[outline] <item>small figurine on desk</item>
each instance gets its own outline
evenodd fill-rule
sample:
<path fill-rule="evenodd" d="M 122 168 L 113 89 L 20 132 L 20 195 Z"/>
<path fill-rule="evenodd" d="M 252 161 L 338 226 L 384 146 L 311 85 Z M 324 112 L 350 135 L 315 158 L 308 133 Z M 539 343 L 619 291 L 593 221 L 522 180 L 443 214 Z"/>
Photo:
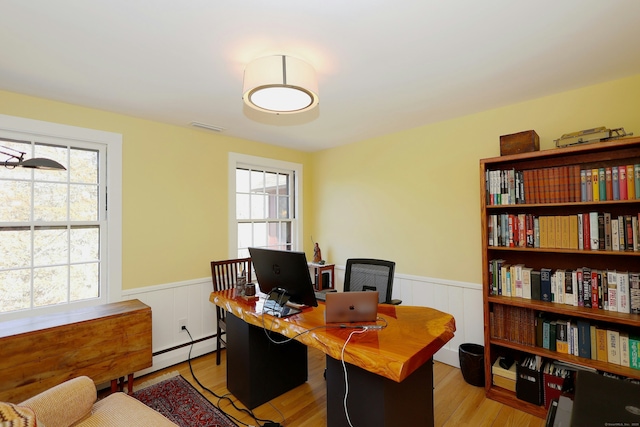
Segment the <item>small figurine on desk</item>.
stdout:
<path fill-rule="evenodd" d="M 314 245 L 314 253 L 313 262 L 317 264 L 318 264 L 322 263 L 322 259 L 321 250 L 317 242 Z"/>

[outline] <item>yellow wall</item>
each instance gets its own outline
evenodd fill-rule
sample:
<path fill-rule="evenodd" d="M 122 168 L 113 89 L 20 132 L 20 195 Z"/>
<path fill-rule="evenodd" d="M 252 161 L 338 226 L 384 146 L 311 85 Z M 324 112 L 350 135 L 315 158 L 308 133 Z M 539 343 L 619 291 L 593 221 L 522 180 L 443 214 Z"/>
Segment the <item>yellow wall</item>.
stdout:
<path fill-rule="evenodd" d="M 302 163 L 306 173 L 309 154 L 203 131 L 189 129 L 12 93 L 0 91 L 0 113 L 123 134 L 123 289 L 175 282 L 210 276 L 209 261 L 228 258 L 228 155 L 229 151 Z"/>
<path fill-rule="evenodd" d="M 350 257 L 376 257 L 395 260 L 397 272 L 415 275 L 477 283 L 482 283 L 479 177 L 479 158 L 499 156 L 499 136 L 531 129 L 536 130 L 541 140 L 541 149 L 555 149 L 554 140 L 567 133 L 599 126 L 611 128 L 623 127 L 629 132 L 640 134 L 640 74 L 633 77 L 530 101 L 405 131 L 317 153 L 313 156 L 314 203 L 317 208 L 313 228 L 314 238 L 320 243 L 324 258 L 341 265 Z"/>
<path fill-rule="evenodd" d="M 499 155 L 499 136 L 534 128 L 540 136 L 542 149 L 554 148 L 553 140 L 566 133 L 597 126 L 620 127 L 640 133 L 639 99 L 640 75 L 624 79 L 434 124 L 311 154 L 206 132 L 162 124 L 130 117 L 12 93 L 0 91 L 0 113 L 119 133 L 123 134 L 123 288 L 127 289 L 209 276 L 209 260 L 227 257 L 227 156 L 230 151 L 301 163 L 304 167 L 304 202 L 305 226 L 303 240 L 307 254 L 312 254 L 310 236 L 320 243 L 324 259 L 343 265 L 348 257 L 378 257 L 396 260 L 399 273 L 481 283 L 479 196 L 479 159 Z"/>

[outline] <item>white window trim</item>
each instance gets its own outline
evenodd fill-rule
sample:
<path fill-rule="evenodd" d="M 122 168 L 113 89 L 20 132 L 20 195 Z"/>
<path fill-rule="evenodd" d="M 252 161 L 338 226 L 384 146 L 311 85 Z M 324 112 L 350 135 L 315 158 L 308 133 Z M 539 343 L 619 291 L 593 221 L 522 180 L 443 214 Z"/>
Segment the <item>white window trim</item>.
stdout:
<path fill-rule="evenodd" d="M 108 244 L 106 265 L 107 269 L 107 302 L 116 302 L 121 300 L 122 296 L 122 135 L 115 133 L 60 124 L 0 114 L 0 130 L 32 135 L 36 137 L 54 137 L 72 140 L 95 142 L 106 145 L 107 155 L 106 186 L 108 194 L 108 217 L 107 234 Z M 55 306 L 48 310 L 43 310 L 42 313 L 64 311 L 69 306 Z M 75 307 L 90 306 L 98 303 L 91 301 L 75 303 Z"/>
<path fill-rule="evenodd" d="M 295 218 L 293 232 L 293 244 L 294 250 L 302 251 L 303 217 L 302 207 L 303 205 L 303 168 L 302 164 L 230 152 L 229 157 L 228 183 L 229 181 L 228 193 L 229 197 L 228 208 L 228 253 L 230 258 L 236 258 L 238 253 L 237 242 L 236 201 L 236 168 L 240 165 L 253 165 L 257 168 L 269 169 L 269 168 L 294 171 L 295 176 L 294 185 L 295 202 L 294 206 Z"/>

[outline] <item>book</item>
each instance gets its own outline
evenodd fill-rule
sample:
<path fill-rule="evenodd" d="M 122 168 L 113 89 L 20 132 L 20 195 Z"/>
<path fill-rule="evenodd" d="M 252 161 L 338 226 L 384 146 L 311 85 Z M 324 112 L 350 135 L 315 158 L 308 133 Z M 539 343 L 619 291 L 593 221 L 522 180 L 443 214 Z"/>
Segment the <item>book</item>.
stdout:
<path fill-rule="evenodd" d="M 612 168 L 610 167 L 606 167 L 605 170 L 605 188 L 606 200 L 613 200 L 613 195 L 612 174 Z"/>
<path fill-rule="evenodd" d="M 629 341 L 629 335 L 625 332 L 619 332 L 620 364 L 621 366 L 630 367 Z"/>
<path fill-rule="evenodd" d="M 630 293 L 628 277 L 628 272 L 622 271 L 624 272 L 617 272 L 617 311 L 624 313 L 630 313 Z"/>
<path fill-rule="evenodd" d="M 630 367 L 634 369 L 640 369 L 640 337 L 636 336 L 631 336 L 630 334 L 629 339 L 629 351 Z"/>
<path fill-rule="evenodd" d="M 569 227 L 569 249 L 579 249 L 578 222 L 578 215 L 568 215 Z"/>
<path fill-rule="evenodd" d="M 562 321 L 556 321 L 556 351 L 560 353 L 567 354 L 569 353 L 568 340 L 568 326 L 566 322 Z"/>
<path fill-rule="evenodd" d="M 531 300 L 542 300 L 541 289 L 541 271 L 537 270 L 531 270 Z"/>
<path fill-rule="evenodd" d="M 589 359 L 591 358 L 591 336 L 590 334 L 591 326 L 589 321 L 585 319 L 578 319 L 576 323 L 577 325 L 577 332 L 578 356 Z"/>
<path fill-rule="evenodd" d="M 618 167 L 618 172 L 619 192 L 620 200 L 628 200 L 627 189 L 626 166 L 627 165 L 622 165 Z"/>
<path fill-rule="evenodd" d="M 624 251 L 634 251 L 634 243 L 633 222 L 633 217 L 630 215 L 624 215 Z"/>
<path fill-rule="evenodd" d="M 619 183 L 619 178 L 618 167 L 612 167 L 612 188 L 613 200 L 620 200 Z"/>
<path fill-rule="evenodd" d="M 604 250 L 611 251 L 612 249 L 612 238 L 611 217 L 611 213 L 606 212 L 603 214 L 604 224 Z"/>
<path fill-rule="evenodd" d="M 557 269 L 555 273 L 555 293 L 553 301 L 561 304 L 565 304 L 565 270 L 561 269 Z"/>
<path fill-rule="evenodd" d="M 590 212 L 589 215 L 590 239 L 590 250 L 598 250 L 600 245 L 599 233 L 598 212 Z"/>
<path fill-rule="evenodd" d="M 590 355 L 592 360 L 597 360 L 597 329 L 595 325 L 591 324 L 589 327 L 590 331 Z"/>
<path fill-rule="evenodd" d="M 587 178 L 587 174 L 585 169 L 581 169 L 583 170 L 580 170 L 580 202 L 584 202 L 588 201 L 587 194 L 587 186 L 586 182 Z"/>
<path fill-rule="evenodd" d="M 592 308 L 591 294 L 592 296 L 592 286 L 591 279 L 592 277 L 590 268 L 584 267 L 582 270 L 582 288 L 583 306 L 588 308 Z"/>
<path fill-rule="evenodd" d="M 606 193 L 606 174 L 605 169 L 606 168 L 602 167 L 598 169 L 598 178 L 599 200 L 601 201 L 605 201 L 607 200 Z"/>
<path fill-rule="evenodd" d="M 631 200 L 636 199 L 635 182 L 634 165 L 632 164 L 626 166 L 627 186 L 627 195 L 629 200 Z"/>
<path fill-rule="evenodd" d="M 540 300 L 545 301 L 551 302 L 551 269 L 547 268 L 540 268 Z"/>
<path fill-rule="evenodd" d="M 599 168 L 595 168 L 591 170 L 592 184 L 592 196 L 591 201 L 600 201 L 599 180 Z"/>
<path fill-rule="evenodd" d="M 583 243 L 583 250 L 591 250 L 591 237 L 590 222 L 590 218 L 589 213 L 582 213 L 582 221 Z"/>
<path fill-rule="evenodd" d="M 584 226 L 583 222 L 584 218 L 583 214 L 578 214 L 576 215 L 578 224 L 577 223 L 578 241 L 578 248 L 579 250 L 583 250 L 585 249 L 584 240 Z"/>
<path fill-rule="evenodd" d="M 612 247 L 611 250 L 615 251 L 619 251 L 620 249 L 619 232 L 619 228 L 618 219 L 616 218 L 612 218 L 611 221 L 611 243 Z"/>
<path fill-rule="evenodd" d="M 596 309 L 601 308 L 600 297 L 600 291 L 599 293 L 600 286 L 598 276 L 598 270 L 592 268 L 591 273 L 591 304 L 592 308 Z"/>
<path fill-rule="evenodd" d="M 615 330 L 606 330 L 607 338 L 607 359 L 608 363 L 620 365 L 620 351 L 619 332 Z"/>
<path fill-rule="evenodd" d="M 596 336 L 597 360 L 604 362 L 608 362 L 608 357 L 607 334 L 607 330 L 600 328 L 596 328 Z"/>
<path fill-rule="evenodd" d="M 636 199 L 640 199 L 640 164 L 634 164 L 634 170 L 635 182 L 634 184 L 635 188 L 635 197 Z"/>
<path fill-rule="evenodd" d="M 640 273 L 634 272 L 630 272 L 628 275 L 629 279 L 630 301 L 630 312 L 634 314 L 640 314 Z"/>
<path fill-rule="evenodd" d="M 608 310 L 617 312 L 618 308 L 617 281 L 617 274 L 616 270 L 607 270 L 608 292 Z"/>
<path fill-rule="evenodd" d="M 576 284 L 575 289 L 577 290 L 576 294 L 577 304 L 579 306 L 584 306 L 584 289 L 583 276 L 583 272 L 582 268 L 579 268 L 575 270 L 576 274 Z"/>
<path fill-rule="evenodd" d="M 564 303 L 568 305 L 574 305 L 574 297 L 573 284 L 575 279 L 574 276 L 574 272 L 568 271 L 570 272 L 565 272 L 564 299 Z"/>
<path fill-rule="evenodd" d="M 526 299 L 532 299 L 532 287 L 531 278 L 532 268 L 523 266 L 521 274 L 522 278 L 522 297 Z"/>

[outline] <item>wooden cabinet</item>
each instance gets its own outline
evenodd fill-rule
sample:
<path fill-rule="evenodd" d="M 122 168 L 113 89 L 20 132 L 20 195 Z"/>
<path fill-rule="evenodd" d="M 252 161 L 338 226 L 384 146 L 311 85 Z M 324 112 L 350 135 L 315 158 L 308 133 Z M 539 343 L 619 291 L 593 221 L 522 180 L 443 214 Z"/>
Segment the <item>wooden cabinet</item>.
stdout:
<path fill-rule="evenodd" d="M 564 361 L 627 377 L 640 378 L 640 370 L 618 364 L 547 349 L 536 345 L 534 324 L 514 323 L 507 326 L 519 333 L 518 339 L 491 330 L 498 325 L 494 317 L 497 312 L 518 308 L 535 318 L 543 314 L 569 320 L 585 319 L 601 328 L 622 331 L 640 336 L 640 314 L 617 312 L 597 308 L 511 296 L 495 290 L 491 265 L 493 260 L 499 259 L 510 265 L 526 266 L 536 271 L 545 268 L 570 272 L 587 267 L 598 271 L 640 272 L 640 245 L 626 250 L 614 250 L 608 245 L 604 248 L 592 249 L 576 244 L 574 234 L 571 243 L 562 240 L 541 246 L 534 233 L 527 245 L 525 229 L 524 243 L 511 243 L 508 233 L 501 232 L 506 239 L 498 241 L 493 218 L 535 218 L 575 217 L 590 212 L 608 213 L 614 218 L 635 216 L 636 226 L 633 231 L 638 239 L 637 221 L 640 210 L 640 200 L 630 193 L 627 200 L 613 200 L 612 196 L 590 198 L 579 178 L 581 170 L 598 170 L 640 163 L 640 137 L 485 159 L 480 162 L 483 283 L 484 336 L 485 344 L 485 389 L 488 397 L 541 417 L 545 417 L 546 411 L 543 405 L 538 406 L 518 399 L 514 392 L 492 385 L 491 367 L 499 356 L 512 356 L 535 355 L 550 359 Z M 498 171 L 515 171 L 516 182 L 525 179 L 518 191 L 524 192 L 524 200 L 496 203 L 496 196 L 492 200 L 491 173 Z"/>

